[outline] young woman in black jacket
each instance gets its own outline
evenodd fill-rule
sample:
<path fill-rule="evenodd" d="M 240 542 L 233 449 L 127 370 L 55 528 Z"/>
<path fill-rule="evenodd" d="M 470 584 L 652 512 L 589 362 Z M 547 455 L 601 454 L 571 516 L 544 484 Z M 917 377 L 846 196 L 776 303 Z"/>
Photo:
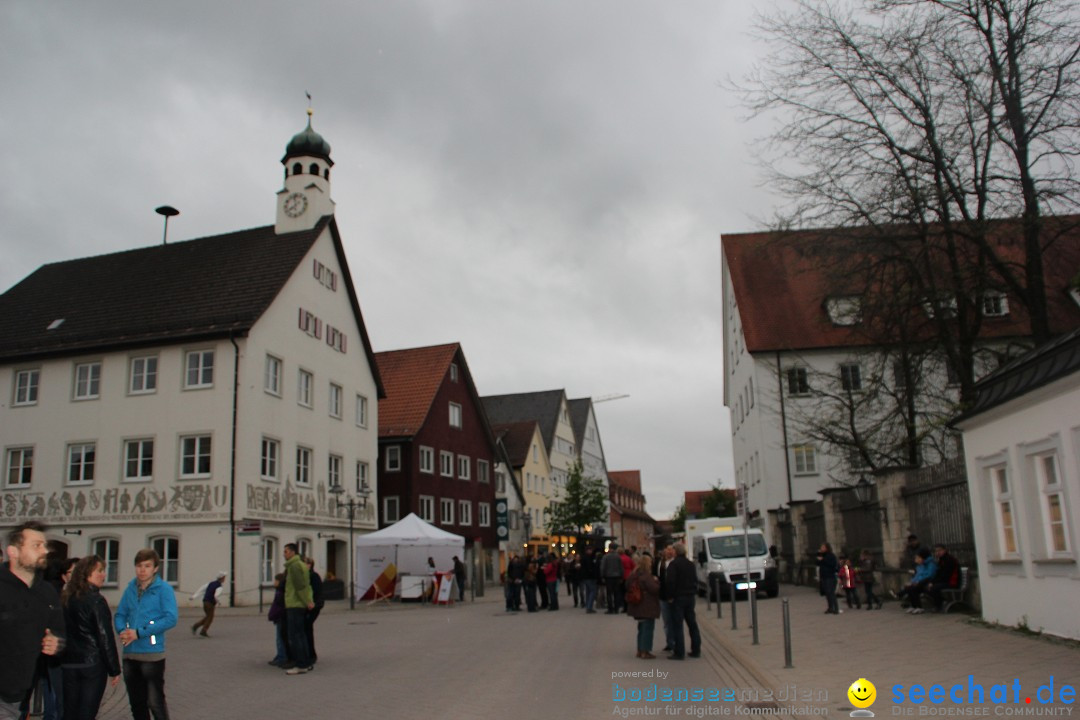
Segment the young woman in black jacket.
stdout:
<path fill-rule="evenodd" d="M 114 687 L 119 683 L 121 671 L 114 635 L 111 611 L 99 591 L 106 578 L 104 563 L 100 557 L 90 556 L 82 559 L 76 564 L 62 594 L 68 637 L 63 661 L 64 715 L 65 720 L 92 720 L 96 718 L 108 677 Z"/>

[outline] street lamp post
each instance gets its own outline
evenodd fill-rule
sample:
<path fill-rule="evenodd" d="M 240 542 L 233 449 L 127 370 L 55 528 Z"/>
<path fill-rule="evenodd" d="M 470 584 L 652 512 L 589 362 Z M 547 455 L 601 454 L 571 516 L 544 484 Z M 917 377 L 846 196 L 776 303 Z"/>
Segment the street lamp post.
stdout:
<path fill-rule="evenodd" d="M 528 546 L 531 539 L 531 530 L 532 518 L 528 511 L 525 512 L 527 513 L 522 516 L 522 521 L 525 532 L 525 543 L 526 557 L 528 554 Z"/>
<path fill-rule="evenodd" d="M 355 609 L 355 572 L 354 549 L 354 524 L 355 512 L 357 508 L 362 510 L 366 508 L 368 498 L 371 494 L 371 489 L 364 483 L 358 492 L 359 500 L 346 495 L 343 487 L 339 484 L 334 485 L 328 490 L 335 498 L 338 507 L 343 507 L 347 510 L 349 522 L 349 586 L 350 610 Z M 341 498 L 344 494 L 346 498 L 343 502 Z"/>

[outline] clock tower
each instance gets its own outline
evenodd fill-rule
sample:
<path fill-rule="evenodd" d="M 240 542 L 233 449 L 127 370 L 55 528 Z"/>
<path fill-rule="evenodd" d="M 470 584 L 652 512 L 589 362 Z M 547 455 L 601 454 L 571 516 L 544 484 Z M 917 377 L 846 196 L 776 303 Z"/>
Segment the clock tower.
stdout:
<path fill-rule="evenodd" d="M 280 234 L 312 229 L 324 215 L 333 215 L 334 203 L 330 196 L 330 170 L 333 165 L 330 155 L 330 144 L 310 126 L 312 111 L 309 107 L 307 127 L 291 139 L 281 161 L 285 169 L 284 187 L 277 194 L 277 206 L 275 232 Z"/>

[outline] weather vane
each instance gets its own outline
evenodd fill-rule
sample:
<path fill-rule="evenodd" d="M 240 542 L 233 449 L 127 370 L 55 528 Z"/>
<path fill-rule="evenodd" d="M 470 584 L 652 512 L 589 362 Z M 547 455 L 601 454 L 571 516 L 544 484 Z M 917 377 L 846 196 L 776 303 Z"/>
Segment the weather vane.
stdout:
<path fill-rule="evenodd" d="M 313 114 L 313 110 L 311 106 L 312 104 L 312 97 L 310 92 L 305 91 L 305 94 L 308 101 L 308 105 L 307 112 L 309 119 Z"/>

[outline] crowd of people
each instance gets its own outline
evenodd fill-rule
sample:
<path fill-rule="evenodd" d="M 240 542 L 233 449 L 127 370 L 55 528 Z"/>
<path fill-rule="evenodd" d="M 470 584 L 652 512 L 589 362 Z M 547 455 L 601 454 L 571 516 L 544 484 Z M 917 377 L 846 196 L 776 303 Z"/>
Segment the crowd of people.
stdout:
<path fill-rule="evenodd" d="M 283 668 L 288 675 L 304 674 L 313 670 L 318 658 L 315 646 L 314 624 L 325 604 L 322 579 L 314 568 L 314 561 L 310 558 L 302 558 L 295 543 L 285 545 L 284 554 L 286 560 L 284 572 L 277 575 L 274 581 L 275 595 L 268 612 L 268 618 L 275 626 L 276 654 L 267 664 Z"/>
<path fill-rule="evenodd" d="M 909 534 L 903 557 L 911 578 L 895 595 L 909 614 L 923 614 L 922 595 L 930 596 L 933 612 L 941 612 L 943 605 L 943 591 L 958 587 L 960 580 L 960 565 L 943 543 L 935 544 L 932 550 L 921 545 L 916 534 Z M 819 588 L 827 603 L 826 614 L 841 614 L 837 595 L 843 591 L 848 609 L 861 609 L 864 603 L 867 610 L 883 608 L 881 600 L 873 591 L 877 580 L 877 565 L 871 553 L 864 549 L 860 554 L 858 564 L 854 566 L 848 555 L 834 553 L 830 543 L 821 543 L 817 556 Z M 861 584 L 864 590 L 864 600 L 860 601 L 858 589 Z"/>
<path fill-rule="evenodd" d="M 561 558 L 554 554 L 534 556 L 512 555 L 502 578 L 506 612 L 520 612 L 523 598 L 526 612 L 559 611 L 560 582 L 565 583 L 566 594 L 576 608 L 582 608 L 586 614 L 596 614 L 600 607 L 607 615 L 624 613 L 637 620 L 637 657 L 643 659 L 656 658 L 652 652 L 656 618 L 662 618 L 666 651 L 672 660 L 701 657 L 701 638 L 695 614 L 697 588 L 696 571 L 682 544 L 669 546 L 657 562 L 648 551 L 639 551 L 636 547 L 622 548 L 611 542 L 606 553 L 589 545 L 581 554 L 575 552 Z M 689 633 L 691 646 L 687 652 L 685 626 Z"/>
<path fill-rule="evenodd" d="M 113 614 L 100 591 L 106 580 L 105 562 L 97 555 L 57 562 L 51 578 L 44 577 L 49 558 L 44 525 L 28 521 L 8 532 L 6 548 L 7 563 L 0 566 L 0 654 L 0 720 L 21 720 L 27 716 L 31 694 L 40 677 L 44 679 L 45 718 L 60 720 L 91 720 L 96 717 L 107 685 L 118 686 L 122 675 L 134 720 L 168 720 L 164 688 L 166 648 L 165 635 L 178 621 L 174 589 L 157 575 L 162 561 L 154 549 L 142 549 L 135 555 L 134 574 Z M 122 660 L 115 641 L 118 636 L 123 650 Z"/>

